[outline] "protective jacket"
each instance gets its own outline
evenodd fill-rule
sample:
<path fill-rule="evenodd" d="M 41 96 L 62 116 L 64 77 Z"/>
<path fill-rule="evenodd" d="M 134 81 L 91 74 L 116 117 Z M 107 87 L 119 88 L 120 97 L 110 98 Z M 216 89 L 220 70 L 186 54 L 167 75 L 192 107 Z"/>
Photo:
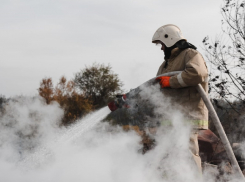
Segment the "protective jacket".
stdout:
<path fill-rule="evenodd" d="M 157 76 L 167 72 L 178 71 L 183 71 L 177 75 L 170 78 L 170 84 L 171 88 L 163 89 L 165 96 L 171 97 L 173 104 L 179 108 L 179 105 L 182 111 L 185 115 L 187 121 L 191 122 L 194 128 L 199 129 L 208 129 L 208 112 L 206 107 L 200 95 L 196 89 L 195 86 L 200 83 L 207 94 L 208 90 L 208 72 L 206 64 L 202 56 L 199 52 L 195 50 L 190 48 L 184 49 L 174 48 L 171 52 L 170 58 L 165 60 L 161 65 L 157 73 Z"/>

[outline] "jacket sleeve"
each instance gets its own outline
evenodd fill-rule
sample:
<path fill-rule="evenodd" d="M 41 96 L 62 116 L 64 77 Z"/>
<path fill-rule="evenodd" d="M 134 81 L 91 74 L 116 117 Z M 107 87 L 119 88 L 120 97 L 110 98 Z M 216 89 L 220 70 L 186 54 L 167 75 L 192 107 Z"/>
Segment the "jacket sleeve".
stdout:
<path fill-rule="evenodd" d="M 186 56 L 184 60 L 185 60 L 185 69 L 179 74 L 170 78 L 170 86 L 173 88 L 179 88 L 191 86 L 195 86 L 203 82 L 207 82 L 208 75 L 208 71 L 206 65 L 206 64 L 201 54 L 194 50 L 190 50 L 185 56 Z"/>

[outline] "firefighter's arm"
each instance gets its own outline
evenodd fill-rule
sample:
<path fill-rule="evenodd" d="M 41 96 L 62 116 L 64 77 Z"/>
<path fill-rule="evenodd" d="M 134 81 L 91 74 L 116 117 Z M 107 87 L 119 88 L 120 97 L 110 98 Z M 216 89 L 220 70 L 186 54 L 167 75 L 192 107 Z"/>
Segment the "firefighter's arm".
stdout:
<path fill-rule="evenodd" d="M 199 53 L 196 51 L 190 51 L 187 56 L 186 65 L 185 69 L 179 74 L 170 78 L 170 87 L 173 88 L 179 88 L 198 85 L 198 84 L 206 81 L 208 77 L 208 71 L 204 60 L 200 53 Z"/>

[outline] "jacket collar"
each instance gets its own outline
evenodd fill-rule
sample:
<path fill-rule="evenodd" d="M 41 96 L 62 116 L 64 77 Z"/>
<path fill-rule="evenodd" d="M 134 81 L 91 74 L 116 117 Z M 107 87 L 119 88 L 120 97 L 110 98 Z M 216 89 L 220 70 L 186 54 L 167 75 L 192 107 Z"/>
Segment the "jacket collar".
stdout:
<path fill-rule="evenodd" d="M 178 47 L 176 48 L 174 48 L 171 52 L 170 60 L 171 59 L 172 59 L 178 56 L 181 51 Z"/>
<path fill-rule="evenodd" d="M 179 54 L 182 50 L 177 47 L 178 48 L 174 48 L 171 52 L 171 55 L 169 59 L 164 58 L 166 61 L 171 60 L 178 56 Z"/>

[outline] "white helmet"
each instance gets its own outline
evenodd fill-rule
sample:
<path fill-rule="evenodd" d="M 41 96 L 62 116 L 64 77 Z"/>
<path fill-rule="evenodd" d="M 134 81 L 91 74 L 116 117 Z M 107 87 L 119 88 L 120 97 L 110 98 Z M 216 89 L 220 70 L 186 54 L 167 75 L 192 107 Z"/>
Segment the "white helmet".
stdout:
<path fill-rule="evenodd" d="M 169 24 L 159 27 L 153 36 L 152 41 L 154 43 L 158 42 L 156 41 L 161 41 L 163 43 L 168 47 L 170 47 L 174 45 L 178 41 L 183 39 L 186 40 L 182 35 L 181 30 L 176 25 L 170 24 Z"/>

